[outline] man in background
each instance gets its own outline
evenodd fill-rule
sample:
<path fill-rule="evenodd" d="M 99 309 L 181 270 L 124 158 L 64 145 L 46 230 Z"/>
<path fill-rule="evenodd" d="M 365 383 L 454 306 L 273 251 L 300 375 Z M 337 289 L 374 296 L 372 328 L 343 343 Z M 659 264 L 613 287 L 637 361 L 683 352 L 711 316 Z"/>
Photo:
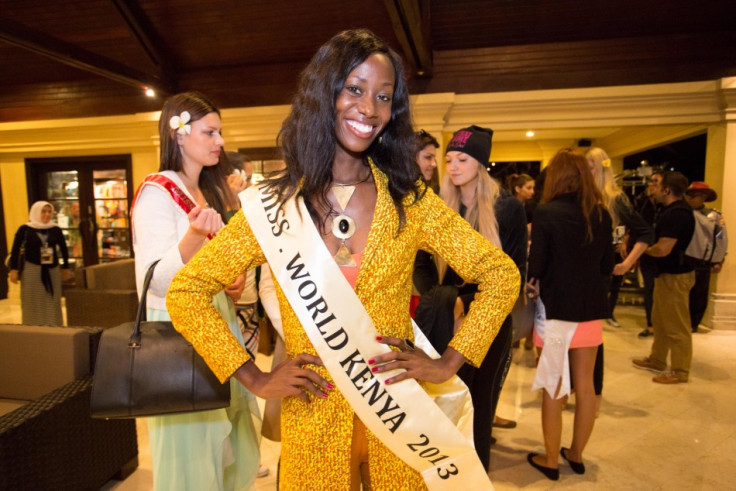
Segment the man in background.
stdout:
<path fill-rule="evenodd" d="M 644 303 L 646 315 L 647 327 L 638 334 L 638 337 L 643 338 L 652 336 L 652 311 L 654 287 L 654 280 L 656 272 L 655 258 L 645 254 L 640 257 L 639 265 L 643 280 L 644 286 Z M 656 201 L 654 197 L 659 191 L 661 187 L 662 177 L 662 172 L 656 170 L 649 178 L 645 196 L 637 205 L 637 210 L 642 217 L 649 225 L 653 227 L 657 220 L 661 207 Z"/>
<path fill-rule="evenodd" d="M 709 264 L 696 264 L 694 269 L 695 279 L 695 283 L 689 294 L 689 299 L 691 328 L 693 333 L 697 333 L 707 307 L 711 272 L 716 273 L 720 272 L 722 266 L 722 262 L 713 265 Z M 714 209 L 705 207 L 705 203 L 714 202 L 717 198 L 717 193 L 704 182 L 695 181 L 687 189 L 685 193 L 685 200 L 691 207 L 695 211 L 707 216 Z"/>
<path fill-rule="evenodd" d="M 635 367 L 658 373 L 652 380 L 657 383 L 668 384 L 688 383 L 692 354 L 692 333 L 690 324 L 689 301 L 689 293 L 695 281 L 693 267 L 683 256 L 694 231 L 695 221 L 691 208 L 683 198 L 688 185 L 687 177 L 678 172 L 663 172 L 660 187 L 653 191 L 652 196 L 662 207 L 655 225 L 655 236 L 657 241 L 644 252 L 656 259 L 655 263 L 657 271 L 655 279 L 652 314 L 654 336 L 650 356 L 632 361 Z M 671 372 L 666 372 L 668 353 L 671 359 Z"/>

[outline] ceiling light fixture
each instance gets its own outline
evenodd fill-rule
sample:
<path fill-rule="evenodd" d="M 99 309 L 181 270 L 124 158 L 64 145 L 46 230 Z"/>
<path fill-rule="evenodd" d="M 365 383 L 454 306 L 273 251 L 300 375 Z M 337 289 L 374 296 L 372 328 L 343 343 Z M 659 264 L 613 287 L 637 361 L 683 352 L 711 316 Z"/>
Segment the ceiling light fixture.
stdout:
<path fill-rule="evenodd" d="M 155 97 L 156 93 L 155 92 L 152 88 L 146 87 L 144 88 L 146 96 L 151 97 Z"/>
<path fill-rule="evenodd" d="M 535 136 L 535 132 L 530 130 L 525 133 L 526 138 L 527 137 L 533 137 Z"/>

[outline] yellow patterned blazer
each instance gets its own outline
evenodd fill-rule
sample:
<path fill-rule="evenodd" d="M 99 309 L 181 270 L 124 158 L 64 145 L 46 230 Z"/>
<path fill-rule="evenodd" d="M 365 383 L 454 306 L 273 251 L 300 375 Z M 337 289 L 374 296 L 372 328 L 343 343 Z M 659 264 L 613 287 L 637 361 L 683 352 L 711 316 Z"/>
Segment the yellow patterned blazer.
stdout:
<path fill-rule="evenodd" d="M 441 256 L 466 281 L 478 284 L 479 290 L 464 322 L 449 344 L 475 366 L 479 365 L 515 301 L 519 291 L 519 272 L 512 260 L 478 233 L 429 189 L 420 201 L 410 206 L 410 198 L 405 202 L 406 226 L 397 234 L 399 219 L 387 189 L 387 176 L 372 166 L 378 194 L 372 224 L 355 287 L 355 291 L 381 335 L 413 339 L 409 310 L 414 259 L 418 248 Z M 265 262 L 265 257 L 241 210 L 173 279 L 167 295 L 167 308 L 175 326 L 194 346 L 221 381 L 226 380 L 250 358 L 231 333 L 211 303 L 211 297 L 233 281 L 241 273 Z M 295 396 L 282 400 L 282 420 L 281 489 L 349 489 L 351 445 L 354 413 L 337 388 L 326 398 L 314 398 L 307 404 Z M 370 477 L 372 489 L 425 489 L 419 474 L 403 463 L 367 430 Z M 317 354 L 280 288 L 276 286 L 282 317 L 287 355 L 291 358 L 301 353 Z M 324 367 L 311 367 L 329 381 L 334 383 Z"/>

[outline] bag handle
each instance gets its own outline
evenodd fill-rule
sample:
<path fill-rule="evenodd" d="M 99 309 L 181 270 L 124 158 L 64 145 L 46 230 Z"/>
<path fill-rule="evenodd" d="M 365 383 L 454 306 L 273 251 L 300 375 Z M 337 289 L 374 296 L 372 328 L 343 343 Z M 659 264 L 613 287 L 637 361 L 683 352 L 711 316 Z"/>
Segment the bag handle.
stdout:
<path fill-rule="evenodd" d="M 146 302 L 147 294 L 153 274 L 154 270 L 160 259 L 153 262 L 147 271 L 147 272 L 145 277 L 138 309 L 136 317 L 134 330 L 129 340 L 128 347 L 132 349 L 140 348 L 140 339 L 141 341 L 140 328 L 141 322 L 146 321 Z"/>

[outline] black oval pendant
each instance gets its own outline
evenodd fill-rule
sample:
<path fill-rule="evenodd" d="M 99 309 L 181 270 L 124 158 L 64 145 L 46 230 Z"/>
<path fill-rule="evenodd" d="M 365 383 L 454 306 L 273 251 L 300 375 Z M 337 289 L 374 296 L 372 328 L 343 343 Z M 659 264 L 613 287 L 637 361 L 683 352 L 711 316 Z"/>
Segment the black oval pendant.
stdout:
<path fill-rule="evenodd" d="M 340 232 L 344 233 L 344 234 L 348 232 L 350 224 L 349 223 L 346 219 L 341 219 L 338 224 L 338 225 Z"/>

